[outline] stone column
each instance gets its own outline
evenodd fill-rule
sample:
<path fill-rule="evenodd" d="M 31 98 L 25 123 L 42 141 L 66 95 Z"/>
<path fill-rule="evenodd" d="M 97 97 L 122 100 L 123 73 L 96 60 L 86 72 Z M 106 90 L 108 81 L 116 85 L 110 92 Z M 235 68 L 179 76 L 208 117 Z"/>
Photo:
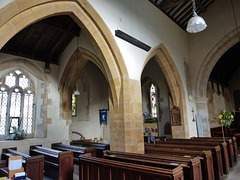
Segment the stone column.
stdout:
<path fill-rule="evenodd" d="M 137 153 L 144 153 L 143 129 L 142 101 L 141 96 L 141 82 L 136 80 L 132 80 L 128 79 L 129 80 L 125 80 L 123 90 L 119 100 L 118 109 L 111 109 L 115 107 L 110 106 L 110 138 L 111 150 L 123 151 Z"/>
<path fill-rule="evenodd" d="M 201 117 L 203 130 L 204 131 L 204 135 L 205 137 L 209 137 L 211 136 L 210 129 L 209 120 L 208 103 L 208 98 L 198 98 L 200 99 L 196 99 L 196 106 L 198 115 L 202 116 Z"/>

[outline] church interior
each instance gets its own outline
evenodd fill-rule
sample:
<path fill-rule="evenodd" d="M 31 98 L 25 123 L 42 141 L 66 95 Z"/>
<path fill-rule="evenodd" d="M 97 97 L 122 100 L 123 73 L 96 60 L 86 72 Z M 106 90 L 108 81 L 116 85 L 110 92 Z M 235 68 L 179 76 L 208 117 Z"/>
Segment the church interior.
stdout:
<path fill-rule="evenodd" d="M 37 180 L 49 179 L 70 180 L 76 179 L 83 180 L 137 179 L 146 180 L 170 179 L 213 180 L 235 180 L 240 174 L 240 166 L 238 154 L 240 142 L 240 0 L 234 0 L 104 0 L 100 1 L 88 0 L 5 0 L 0 2 L 0 149 L 1 156 L 0 165 L 0 176 L 14 178 L 13 174 L 26 172 L 28 179 Z M 17 163 L 20 157 L 21 167 L 13 170 L 13 162 Z M 191 27 L 195 19 L 199 29 Z"/>

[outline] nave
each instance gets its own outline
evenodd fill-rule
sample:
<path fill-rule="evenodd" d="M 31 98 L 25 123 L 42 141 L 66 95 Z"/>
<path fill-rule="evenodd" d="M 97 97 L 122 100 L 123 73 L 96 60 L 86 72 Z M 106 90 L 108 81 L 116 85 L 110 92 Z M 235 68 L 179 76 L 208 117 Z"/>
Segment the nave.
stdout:
<path fill-rule="evenodd" d="M 52 143 L 51 148 L 43 147 L 40 145 L 31 145 L 29 151 L 29 155 L 19 152 L 16 147 L 6 148 L 2 150 L 0 165 L 0 175 L 3 177 L 9 175 L 10 171 L 9 163 L 11 162 L 11 157 L 23 157 L 23 167 L 25 171 L 30 179 L 39 180 L 45 179 L 48 180 L 54 179 L 69 180 L 96 180 L 125 179 L 130 180 L 138 178 L 151 180 L 151 179 L 196 180 L 222 180 L 235 179 L 240 171 L 239 156 L 239 147 L 236 145 L 238 140 L 234 137 L 203 137 L 194 137 L 190 139 L 170 138 L 166 138 L 162 140 L 155 140 L 144 144 L 145 148 L 145 154 L 130 153 L 110 150 L 110 145 L 105 143 L 87 142 L 83 140 L 78 140 L 72 141 L 70 145 L 59 143 Z"/>

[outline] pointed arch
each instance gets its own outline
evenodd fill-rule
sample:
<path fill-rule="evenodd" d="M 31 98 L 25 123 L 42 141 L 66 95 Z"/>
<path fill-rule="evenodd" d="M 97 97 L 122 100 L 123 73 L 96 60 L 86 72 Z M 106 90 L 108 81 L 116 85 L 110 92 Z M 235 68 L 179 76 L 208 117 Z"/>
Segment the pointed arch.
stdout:
<path fill-rule="evenodd" d="M 37 78 L 42 81 L 47 82 L 49 82 L 49 80 L 46 75 L 42 72 L 41 72 L 39 68 L 37 68 L 34 64 L 27 60 L 22 58 L 12 58 L 14 59 L 7 60 L 0 63 L 0 71 L 5 69 L 14 67 L 19 68 L 19 67 L 28 71 L 32 74 Z"/>
<path fill-rule="evenodd" d="M 195 90 L 195 98 L 198 99 L 206 99 L 207 97 L 207 87 L 209 78 L 212 71 L 214 67 L 223 54 L 227 51 L 234 45 L 239 42 L 239 38 L 238 35 L 240 32 L 239 28 L 232 31 L 227 35 L 222 38 L 209 52 L 203 61 L 200 67 L 199 72 L 197 78 Z"/>
<path fill-rule="evenodd" d="M 182 128 L 178 126 L 174 127 L 173 134 L 173 138 L 174 136 L 176 137 L 175 133 L 183 137 L 189 137 L 189 128 L 187 116 L 186 102 L 184 89 L 182 81 L 180 77 L 180 75 L 176 66 L 173 60 L 166 47 L 162 44 L 160 44 L 151 51 L 145 61 L 143 68 L 145 67 L 148 62 L 149 61 L 153 58 L 154 58 L 160 67 L 166 79 L 168 85 L 172 96 L 174 105 L 181 107 L 181 118 L 183 123 Z"/>
<path fill-rule="evenodd" d="M 115 40 L 111 32 L 106 25 L 99 15 L 87 1 L 81 0 L 75 1 L 77 0 L 59 0 L 53 1 L 49 0 L 43 1 L 32 1 L 28 3 L 24 3 L 20 0 L 14 0 L 0 10 L 1 17 L 5 17 L 0 20 L 0 26 L 1 36 L 0 48 L 2 48 L 6 42 L 10 39 L 21 30 L 31 24 L 42 19 L 52 16 L 57 15 L 66 14 L 72 17 L 75 21 L 80 27 L 88 36 L 92 42 L 97 52 L 105 70 L 106 70 L 107 79 L 112 85 L 113 83 L 116 90 L 115 97 L 113 97 L 114 101 L 117 101 L 113 104 L 118 105 L 121 94 L 121 85 L 123 85 L 123 78 L 128 77 L 128 73 L 124 62 Z M 15 8 L 20 7 L 22 8 Z"/>
<path fill-rule="evenodd" d="M 64 70 L 60 80 L 59 87 L 60 91 L 62 94 L 62 105 L 66 110 L 70 108 L 71 106 L 71 100 L 70 98 L 78 77 L 85 65 L 88 61 L 92 61 L 101 71 L 104 75 L 109 84 L 110 87 L 111 97 L 117 98 L 116 89 L 112 81 L 108 81 L 108 76 L 109 70 L 104 68 L 104 67 L 100 59 L 93 54 L 93 53 L 88 50 L 84 48 L 79 47 L 73 54 L 70 58 Z M 77 50 L 79 54 L 78 58 L 80 59 L 77 59 Z M 79 61 L 78 62 L 78 63 L 75 62 Z"/>

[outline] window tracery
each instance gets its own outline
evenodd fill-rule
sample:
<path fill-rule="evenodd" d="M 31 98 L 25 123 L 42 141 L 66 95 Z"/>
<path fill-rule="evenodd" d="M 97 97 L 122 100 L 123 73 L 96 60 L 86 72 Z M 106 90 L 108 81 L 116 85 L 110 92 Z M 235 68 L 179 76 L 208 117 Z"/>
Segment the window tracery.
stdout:
<path fill-rule="evenodd" d="M 24 129 L 27 134 L 33 134 L 33 115 L 34 93 L 31 87 L 31 80 L 20 70 L 16 70 L 9 73 L 4 77 L 0 83 L 0 136 L 7 136 L 13 131 L 12 126 L 18 126 Z"/>

